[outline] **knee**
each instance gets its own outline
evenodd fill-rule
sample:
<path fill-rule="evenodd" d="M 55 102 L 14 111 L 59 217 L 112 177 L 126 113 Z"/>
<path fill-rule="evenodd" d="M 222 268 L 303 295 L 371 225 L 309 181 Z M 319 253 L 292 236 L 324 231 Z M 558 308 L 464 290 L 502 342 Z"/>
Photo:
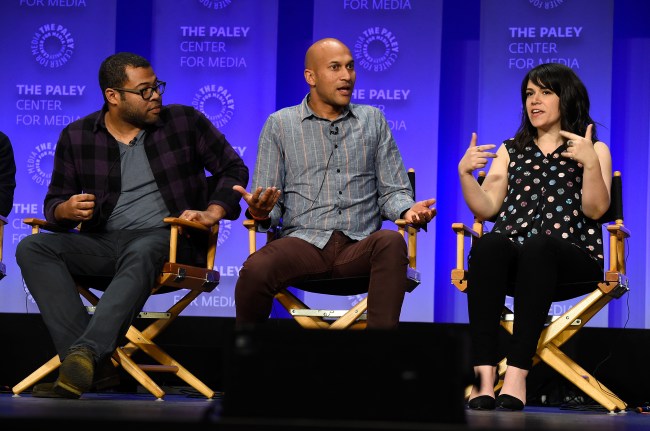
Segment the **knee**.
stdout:
<path fill-rule="evenodd" d="M 24 263 L 25 264 L 29 264 L 35 250 L 40 247 L 41 238 L 38 238 L 42 235 L 28 235 L 21 240 L 17 245 L 15 255 L 17 264 L 22 267 Z"/>
<path fill-rule="evenodd" d="M 511 246 L 510 241 L 506 236 L 495 233 L 486 233 L 475 241 L 473 245 L 472 244 L 471 255 L 474 257 L 485 254 L 493 255 L 496 253 L 503 253 Z"/>
<path fill-rule="evenodd" d="M 236 290 L 239 292 L 246 290 L 247 291 L 256 286 L 262 286 L 266 282 L 267 282 L 274 265 L 272 263 L 270 259 L 257 259 L 255 254 L 253 254 L 244 262 L 242 267 L 239 272 L 238 280 L 236 286 Z"/>
<path fill-rule="evenodd" d="M 398 253 L 406 254 L 407 246 L 403 236 L 398 232 L 394 230 L 387 229 L 383 229 L 374 233 L 376 245 L 382 248 L 385 248 Z"/>

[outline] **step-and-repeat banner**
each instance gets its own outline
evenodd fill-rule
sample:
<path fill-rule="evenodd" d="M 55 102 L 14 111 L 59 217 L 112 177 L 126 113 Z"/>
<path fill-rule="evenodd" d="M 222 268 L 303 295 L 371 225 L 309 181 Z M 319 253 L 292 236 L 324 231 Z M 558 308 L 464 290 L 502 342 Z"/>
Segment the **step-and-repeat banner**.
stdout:
<path fill-rule="evenodd" d="M 116 1 L 39 1 L 17 0 L 2 3 L 0 53 L 7 63 L 0 71 L 0 129 L 11 138 L 16 156 L 17 171 L 15 203 L 5 235 L 3 256 L 9 272 L 0 289 L 0 312 L 35 312 L 39 311 L 24 285 L 14 257 L 16 244 L 30 231 L 20 221 L 25 217 L 42 217 L 42 204 L 51 173 L 54 148 L 63 126 L 101 107 L 102 101 L 96 74 L 102 60 L 115 51 Z M 276 109 L 275 98 L 278 0 L 159 0 L 152 2 L 151 62 L 157 75 L 168 83 L 163 102 L 192 105 L 203 112 L 225 135 L 250 168 L 254 167 L 259 133 L 267 116 Z M 353 102 L 375 105 L 384 112 L 407 166 L 417 171 L 417 199 L 437 197 L 437 155 L 442 7 L 443 0 L 314 0 L 313 39 L 336 37 L 349 46 L 356 61 L 357 79 Z M 546 0 L 483 0 L 481 5 L 479 106 L 477 130 L 480 143 L 499 143 L 515 134 L 521 112 L 520 83 L 527 70 L 543 62 L 560 62 L 574 69 L 584 81 L 591 95 L 592 117 L 598 122 L 600 139 L 608 143 L 610 119 L 613 1 L 574 0 L 561 2 Z M 234 316 L 234 288 L 238 273 L 248 253 L 247 236 L 240 220 L 222 222 L 216 263 L 223 279 L 212 295 L 202 295 L 184 314 L 202 316 Z M 435 228 L 419 234 L 418 267 L 422 273 L 422 285 L 406 296 L 401 320 L 433 322 Z M 446 293 L 435 297 L 454 309 L 454 322 L 467 321 L 464 296 L 449 285 L 441 285 Z M 361 298 L 307 297 L 324 308 L 348 308 Z M 146 309 L 166 308 L 171 300 L 163 296 L 151 298 Z M 555 305 L 558 313 L 572 305 L 571 301 Z"/>
<path fill-rule="evenodd" d="M 39 1 L 14 0 L 3 2 L 0 17 L 0 57 L 4 60 L 0 71 L 0 129 L 9 136 L 13 146 L 17 168 L 14 207 L 4 234 L 3 262 L 7 265 L 7 276 L 2 280 L 0 288 L 0 312 L 37 312 L 38 308 L 23 283 L 19 267 L 15 264 L 15 249 L 19 240 L 30 233 L 29 227 L 21 222 L 24 217 L 43 217 L 43 201 L 50 179 L 55 148 L 60 131 L 69 123 L 101 108 L 103 101 L 98 82 L 98 69 L 103 59 L 114 52 L 116 9 L 113 1 Z"/>
<path fill-rule="evenodd" d="M 347 0 L 314 0 L 314 40 L 332 36 L 339 39 L 349 47 L 355 60 L 356 82 L 353 98 L 353 103 L 368 104 L 378 107 L 384 114 L 402 154 L 406 168 L 414 168 L 416 172 L 416 199 L 435 197 L 436 179 L 439 91 L 442 14 L 442 0 L 381 1 Z M 433 297 L 435 228 L 419 234 L 418 253 L 418 265 L 422 278 L 422 284 L 406 296 L 401 318 L 406 321 L 433 321 Z M 305 294 L 308 304 L 321 303 L 323 308 L 347 308 L 359 301 L 360 297 L 325 297 L 321 295 Z"/>
<path fill-rule="evenodd" d="M 250 169 L 251 180 L 256 157 L 259 134 L 268 115 L 275 110 L 275 87 L 276 77 L 278 0 L 238 0 L 234 1 L 210 0 L 156 0 L 154 4 L 154 17 L 152 41 L 152 63 L 159 78 L 168 82 L 163 102 L 190 105 L 203 112 L 226 137 Z M 248 236 L 241 219 L 234 221 L 221 221 L 215 269 L 221 274 L 221 282 L 212 293 L 202 295 L 184 311 L 184 315 L 235 317 L 234 290 L 239 271 L 248 254 Z M 172 300 L 172 295 L 160 295 L 149 300 L 147 307 L 166 309 Z M 243 210 L 247 206 L 242 199 Z"/>

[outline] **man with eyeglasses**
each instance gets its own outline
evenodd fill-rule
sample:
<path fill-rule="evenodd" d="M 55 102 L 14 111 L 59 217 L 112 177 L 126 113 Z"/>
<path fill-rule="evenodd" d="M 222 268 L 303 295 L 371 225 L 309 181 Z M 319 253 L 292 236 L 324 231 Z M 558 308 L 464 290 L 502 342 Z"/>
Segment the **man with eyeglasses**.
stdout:
<path fill-rule="evenodd" d="M 105 101 L 102 109 L 70 124 L 61 132 L 56 149 L 52 176 L 44 202 L 45 218 L 63 229 L 80 228 L 80 233 L 55 233 L 26 236 L 17 246 L 16 258 L 26 284 L 37 304 L 62 362 L 57 380 L 52 383 L 40 383 L 33 388 L 32 395 L 38 397 L 79 398 L 83 393 L 115 382 L 115 371 L 109 361 L 112 353 L 145 303 L 169 251 L 169 229 L 162 221 L 167 216 L 181 217 L 211 227 L 223 219 L 235 220 L 239 217 L 241 195 L 232 186 L 247 186 L 249 174 L 248 168 L 221 132 L 199 111 L 185 105 L 163 105 L 162 98 L 166 83 L 158 79 L 146 58 L 130 53 L 117 53 L 104 60 L 99 69 L 99 84 Z M 79 277 L 106 280 L 105 290 L 92 316 L 88 314 L 79 297 L 74 280 Z M 179 246 L 179 262 L 191 264 L 205 263 L 205 250 L 190 238 Z M 206 170 L 216 179 L 216 188 L 208 194 Z"/>

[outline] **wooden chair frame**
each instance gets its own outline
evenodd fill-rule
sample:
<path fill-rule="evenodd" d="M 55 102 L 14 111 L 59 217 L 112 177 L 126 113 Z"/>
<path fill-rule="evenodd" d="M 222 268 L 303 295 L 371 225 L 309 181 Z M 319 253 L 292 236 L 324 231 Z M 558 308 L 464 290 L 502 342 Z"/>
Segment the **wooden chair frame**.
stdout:
<path fill-rule="evenodd" d="M 544 362 L 610 412 L 624 411 L 628 405 L 593 376 L 560 350 L 561 346 L 580 330 L 595 315 L 613 299 L 618 299 L 629 290 L 626 273 L 625 250 L 625 240 L 630 237 L 630 231 L 623 226 L 622 211 L 622 203 L 620 203 L 621 213 L 614 221 L 606 227 L 609 234 L 609 265 L 605 272 L 603 280 L 595 283 L 597 288 L 560 316 L 554 316 L 542 332 L 533 361 L 533 366 L 540 362 Z M 471 228 L 461 223 L 453 223 L 452 228 L 456 235 L 457 250 L 456 259 L 456 266 L 451 272 L 451 283 L 463 293 L 467 287 L 467 279 L 465 243 L 468 237 L 470 244 L 483 234 L 484 222 L 475 218 Z M 504 306 L 501 322 L 501 326 L 509 333 L 513 332 L 513 312 Z M 507 365 L 505 358 L 496 366 L 499 380 L 495 387 L 495 392 L 501 388 Z M 620 172 L 616 171 L 613 176 L 618 178 L 620 188 Z M 465 390 L 465 397 L 469 397 L 471 386 Z M 620 189 L 617 193 L 620 200 Z"/>
<path fill-rule="evenodd" d="M 367 296 L 348 310 L 313 310 L 297 297 L 288 287 L 276 293 L 275 299 L 287 310 L 300 326 L 309 329 L 366 329 L 365 313 L 367 309 Z M 420 282 L 420 275 L 416 268 L 417 233 L 418 229 L 408 224 L 404 219 L 399 219 L 395 221 L 398 231 L 405 239 L 407 243 L 408 257 L 408 264 L 406 277 L 409 281 L 409 287 L 406 291 L 411 292 Z M 253 220 L 244 220 L 243 225 L 248 231 L 249 251 L 250 255 L 257 250 L 257 222 Z M 336 279 L 314 281 L 319 284 L 330 283 L 338 283 Z M 361 277 L 353 282 L 368 283 L 368 277 Z M 275 232 L 271 231 L 267 233 L 267 242 L 274 238 Z M 343 295 L 346 293 L 333 293 Z M 329 318 L 335 318 L 334 322 Z"/>
<path fill-rule="evenodd" d="M 169 326 L 188 305 L 202 293 L 213 291 L 220 281 L 220 273 L 214 269 L 214 264 L 219 225 L 209 228 L 197 223 L 168 216 L 163 221 L 170 225 L 170 242 L 169 261 L 164 264 L 163 268 L 151 293 L 166 293 L 165 291 L 187 290 L 184 296 L 158 318 L 153 321 L 142 331 L 131 325 L 126 335 L 128 343 L 116 349 L 112 357 L 113 366 L 120 366 L 148 391 L 158 399 L 162 399 L 166 394 L 148 373 L 153 372 L 172 373 L 210 400 L 216 393 L 152 341 Z M 183 229 L 190 229 L 208 234 L 208 250 L 205 268 L 176 263 L 179 233 Z M 12 388 L 13 393 L 17 395 L 31 387 L 60 366 L 60 356 L 56 355 Z M 59 231 L 62 230 L 40 219 L 28 218 L 23 221 L 32 227 L 32 234 L 38 233 L 42 230 Z M 92 286 L 78 286 L 79 292 L 93 306 L 100 302 L 100 297 L 91 292 Z M 156 364 L 136 364 L 132 358 L 133 354 L 141 350 L 158 363 Z"/>
<path fill-rule="evenodd" d="M 301 327 L 308 329 L 366 329 L 367 296 L 359 302 L 348 310 L 313 310 L 295 295 L 289 288 L 285 288 L 276 294 L 275 298 L 291 315 Z M 368 286 L 369 276 L 341 279 L 335 279 L 313 280 L 294 287 L 304 291 L 335 295 L 343 295 L 356 294 L 362 291 L 358 286 Z M 420 274 L 416 268 L 417 234 L 421 228 L 408 224 L 403 218 L 394 221 L 398 231 L 405 239 L 407 246 L 408 263 L 406 277 L 408 282 L 407 293 L 413 290 L 421 283 Z M 251 220 L 244 220 L 243 225 L 248 230 L 249 248 L 249 254 L 254 253 L 257 249 L 258 222 Z M 415 196 L 415 171 L 411 168 L 407 172 L 412 189 Z M 270 229 L 266 234 L 266 243 L 275 239 L 277 232 Z M 318 286 L 331 286 L 333 285 L 342 285 L 342 287 L 335 289 L 330 288 L 324 289 Z"/>

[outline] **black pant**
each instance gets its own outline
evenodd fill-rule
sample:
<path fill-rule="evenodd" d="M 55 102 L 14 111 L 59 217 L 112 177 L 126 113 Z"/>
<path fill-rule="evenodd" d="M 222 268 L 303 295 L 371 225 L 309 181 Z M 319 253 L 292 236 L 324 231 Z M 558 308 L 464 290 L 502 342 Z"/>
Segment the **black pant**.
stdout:
<path fill-rule="evenodd" d="M 26 285 L 36 302 L 61 360 L 71 347 L 88 346 L 94 351 L 98 360 L 111 355 L 146 301 L 169 251 L 169 228 L 155 228 L 91 234 L 71 233 L 42 233 L 25 237 L 17 246 L 16 259 Z M 93 315 L 89 316 L 77 290 L 75 280 L 80 277 L 84 279 L 109 280 Z"/>
<path fill-rule="evenodd" d="M 508 364 L 524 369 L 530 369 L 537 344 L 552 302 L 578 297 L 594 290 L 597 282 L 603 280 L 603 269 L 587 253 L 565 240 L 544 235 L 538 235 L 526 240 L 524 245 L 516 244 L 500 233 L 487 233 L 474 243 L 468 261 L 469 272 L 467 289 L 471 339 L 473 348 L 473 365 L 496 365 L 499 361 L 498 339 L 500 327 L 500 319 L 506 295 L 514 297 L 515 320 L 513 333 L 507 353 Z"/>

